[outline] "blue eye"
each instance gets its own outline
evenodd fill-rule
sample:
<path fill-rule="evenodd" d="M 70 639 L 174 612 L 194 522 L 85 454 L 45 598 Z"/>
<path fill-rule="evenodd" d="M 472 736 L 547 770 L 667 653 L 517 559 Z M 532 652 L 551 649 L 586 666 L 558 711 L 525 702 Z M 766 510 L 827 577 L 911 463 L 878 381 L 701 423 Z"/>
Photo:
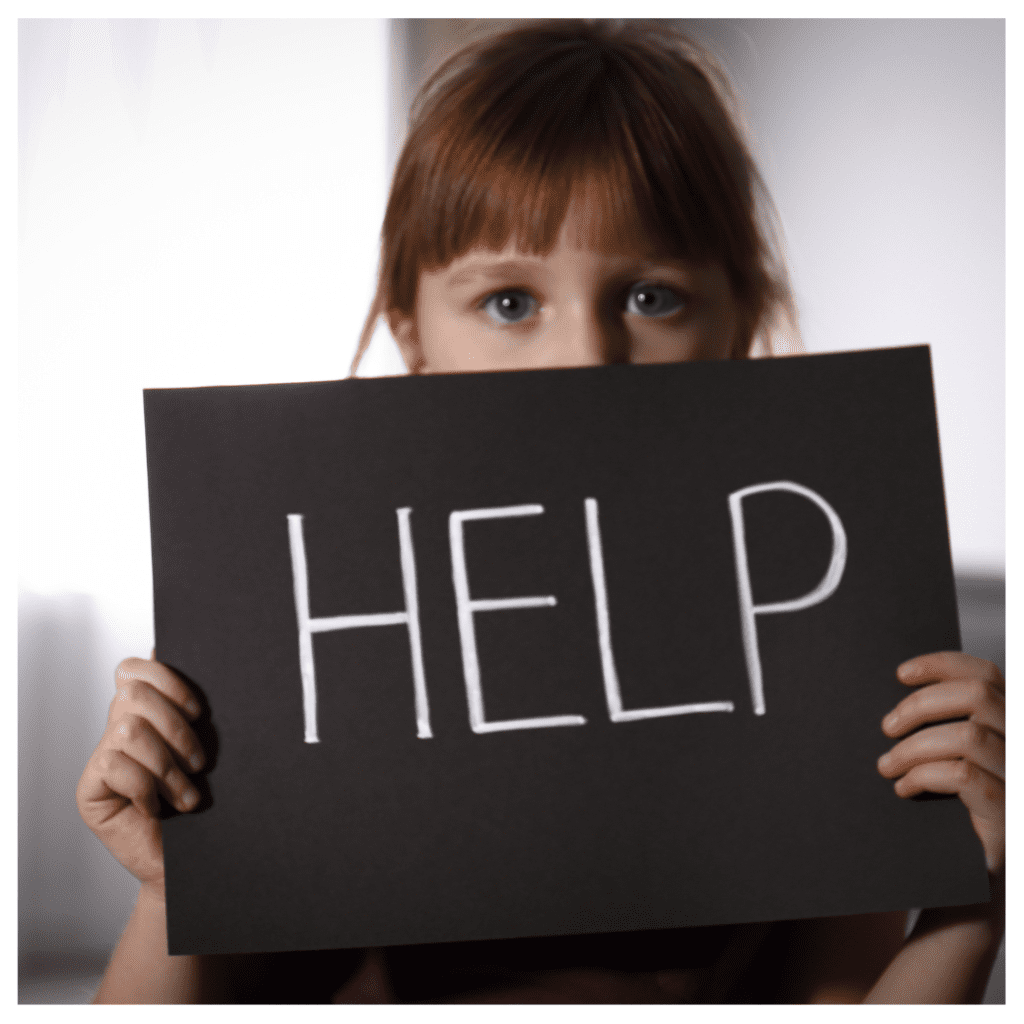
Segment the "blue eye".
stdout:
<path fill-rule="evenodd" d="M 626 306 L 627 312 L 651 318 L 662 318 L 677 312 L 685 305 L 685 300 L 673 290 L 665 286 L 646 283 L 638 283 L 632 287 L 629 293 Z"/>
<path fill-rule="evenodd" d="M 513 290 L 494 293 L 486 298 L 482 307 L 491 319 L 500 324 L 508 324 L 519 323 L 533 313 L 536 305 L 535 300 L 525 292 Z"/>

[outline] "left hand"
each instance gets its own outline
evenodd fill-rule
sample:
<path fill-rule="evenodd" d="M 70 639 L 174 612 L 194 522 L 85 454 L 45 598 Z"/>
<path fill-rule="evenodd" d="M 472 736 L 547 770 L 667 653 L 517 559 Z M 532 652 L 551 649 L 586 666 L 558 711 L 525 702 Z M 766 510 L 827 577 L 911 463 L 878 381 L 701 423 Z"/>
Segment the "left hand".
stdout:
<path fill-rule="evenodd" d="M 975 830 L 983 846 L 989 872 L 1001 876 L 1005 867 L 1005 682 L 998 668 L 991 662 L 958 652 L 941 652 L 913 658 L 897 667 L 897 678 L 905 685 L 918 688 L 903 700 L 883 719 L 882 730 L 894 739 L 930 722 L 943 723 L 921 729 L 898 743 L 878 761 L 878 770 L 884 777 L 897 779 L 894 791 L 906 799 L 924 791 L 957 795 L 967 808 Z"/>

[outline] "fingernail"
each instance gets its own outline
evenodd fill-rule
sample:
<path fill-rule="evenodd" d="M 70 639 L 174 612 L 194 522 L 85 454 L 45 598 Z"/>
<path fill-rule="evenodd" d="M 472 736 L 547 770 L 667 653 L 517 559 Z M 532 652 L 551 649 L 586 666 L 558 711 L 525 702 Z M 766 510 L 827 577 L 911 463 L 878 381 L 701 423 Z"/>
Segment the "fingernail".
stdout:
<path fill-rule="evenodd" d="M 192 807 L 196 802 L 198 798 L 198 793 L 193 789 L 189 788 L 182 792 L 180 799 L 181 804 L 186 808 Z"/>
<path fill-rule="evenodd" d="M 884 729 L 889 729 L 894 728 L 898 720 L 898 716 L 895 712 L 891 712 L 885 716 L 882 721 L 882 725 Z"/>
<path fill-rule="evenodd" d="M 900 665 L 897 669 L 896 675 L 901 679 L 910 679 L 918 674 L 918 668 L 913 662 L 909 662 Z"/>
<path fill-rule="evenodd" d="M 885 753 L 879 758 L 877 763 L 880 768 L 884 768 L 888 766 L 892 760 L 889 753 Z"/>
<path fill-rule="evenodd" d="M 202 756 L 198 753 L 193 753 L 189 759 L 189 764 L 193 770 L 199 770 L 202 764 Z"/>
<path fill-rule="evenodd" d="M 189 699 L 186 703 L 185 707 L 188 713 L 192 715 L 197 715 L 200 709 L 196 701 Z"/>

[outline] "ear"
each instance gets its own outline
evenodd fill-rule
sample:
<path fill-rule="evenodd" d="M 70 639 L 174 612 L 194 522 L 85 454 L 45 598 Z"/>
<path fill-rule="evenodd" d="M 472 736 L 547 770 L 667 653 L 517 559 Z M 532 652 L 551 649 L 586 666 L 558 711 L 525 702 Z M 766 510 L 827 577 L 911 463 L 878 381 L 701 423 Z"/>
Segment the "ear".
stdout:
<path fill-rule="evenodd" d="M 407 315 L 398 310 L 390 310 L 387 316 L 389 327 L 404 360 L 408 373 L 417 375 L 423 371 L 424 360 L 420 344 L 414 316 Z"/>

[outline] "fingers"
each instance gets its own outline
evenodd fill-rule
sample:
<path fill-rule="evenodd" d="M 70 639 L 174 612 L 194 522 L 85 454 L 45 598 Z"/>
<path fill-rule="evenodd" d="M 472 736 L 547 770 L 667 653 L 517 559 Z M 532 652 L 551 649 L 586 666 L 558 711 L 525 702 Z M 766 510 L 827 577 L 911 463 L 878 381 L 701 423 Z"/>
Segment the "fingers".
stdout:
<path fill-rule="evenodd" d="M 931 762 L 916 767 L 896 784 L 896 791 L 902 797 L 910 797 L 923 792 L 945 793 L 958 795 L 971 812 L 989 823 L 1002 822 L 1005 797 L 1005 783 L 968 761 Z"/>
<path fill-rule="evenodd" d="M 892 737 L 900 736 L 926 723 L 958 718 L 969 718 L 974 722 L 1005 736 L 1005 694 L 992 684 L 979 678 L 963 680 L 949 680 L 921 687 L 902 700 L 882 721 L 883 732 Z"/>
<path fill-rule="evenodd" d="M 984 848 L 988 870 L 994 872 L 1002 871 L 1005 861 L 1005 783 L 969 760 L 930 761 L 916 766 L 895 784 L 895 791 L 900 797 L 908 798 L 924 792 L 956 794 L 968 809 L 975 830 Z"/>
<path fill-rule="evenodd" d="M 971 720 L 941 724 L 918 732 L 903 740 L 879 759 L 878 770 L 885 777 L 894 778 L 908 773 L 911 769 L 929 762 L 940 762 L 959 758 L 969 762 L 1002 780 L 1005 780 L 1005 741 L 1002 735 L 987 727 Z"/>
<path fill-rule="evenodd" d="M 84 818 L 94 828 L 132 803 L 142 815 L 154 818 L 159 815 L 159 794 L 180 811 L 190 810 L 199 803 L 199 794 L 185 773 L 199 770 L 204 764 L 203 750 L 185 715 L 196 717 L 200 707 L 189 689 L 173 671 L 158 663 L 129 657 L 118 666 L 115 675 L 117 690 L 110 706 L 107 728 L 84 773 L 79 786 L 79 805 Z"/>
<path fill-rule="evenodd" d="M 156 778 L 140 764 L 119 750 L 101 749 L 97 751 L 80 780 L 76 796 L 80 811 L 87 824 L 95 830 L 99 830 L 128 803 L 133 804 L 144 817 L 155 818 L 160 814 Z"/>
<path fill-rule="evenodd" d="M 204 765 L 204 755 L 200 743 L 184 715 L 195 717 L 199 711 L 198 703 L 189 689 L 175 673 L 160 663 L 130 657 L 120 664 L 115 674 L 117 691 L 111 705 L 107 729 L 99 748 L 121 752 L 151 774 L 157 789 L 179 811 L 191 810 L 199 802 L 199 795 L 185 773 L 197 771 Z M 122 793 L 110 778 L 106 783 L 114 793 Z"/>
<path fill-rule="evenodd" d="M 991 662 L 958 652 L 937 652 L 912 659 L 898 666 L 897 676 L 903 684 L 917 688 L 883 718 L 882 729 L 890 737 L 905 737 L 878 760 L 878 770 L 884 777 L 895 778 L 894 791 L 904 799 L 925 792 L 956 794 L 969 810 L 973 826 L 983 846 L 989 871 L 1000 871 L 1005 861 L 1005 681 L 999 669 Z"/>
<path fill-rule="evenodd" d="M 944 761 L 932 761 L 915 767 L 895 784 L 899 796 L 908 797 L 924 792 L 959 794 L 970 810 L 990 811 L 1003 802 L 1005 791 L 1005 783 L 967 760 L 948 760 Z"/>
<path fill-rule="evenodd" d="M 104 735 L 86 766 L 75 794 L 81 816 L 116 858 L 145 885 L 163 886 L 163 862 L 160 814 L 160 796 L 181 812 L 196 809 L 201 796 L 186 775 L 203 767 L 203 750 L 190 724 L 200 713 L 200 705 L 187 685 L 172 670 L 153 660 L 128 658 L 119 665 L 115 674 L 116 687 Z"/>
<path fill-rule="evenodd" d="M 173 756 L 163 737 L 156 732 L 149 720 L 139 715 L 130 713 L 118 719 L 108 727 L 108 738 L 104 745 L 110 753 L 121 753 L 150 773 L 162 795 L 179 811 L 188 811 L 198 803 L 199 794 Z M 121 792 L 108 777 L 107 784 L 116 792 Z M 122 795 L 132 797 L 127 792 Z"/>
<path fill-rule="evenodd" d="M 162 831 L 159 816 L 158 782 L 152 773 L 121 751 L 106 748 L 101 745 L 94 753 L 86 767 L 76 793 L 78 807 L 83 820 L 120 863 L 144 884 L 162 889 L 163 879 Z"/>
<path fill-rule="evenodd" d="M 199 715 L 200 707 L 192 692 L 175 672 L 159 662 L 137 658 L 127 658 L 119 664 L 115 673 L 115 682 L 119 691 L 134 681 L 141 681 L 147 683 L 188 716 L 193 719 Z"/>
<path fill-rule="evenodd" d="M 193 730 L 181 713 L 178 707 L 146 682 L 138 679 L 130 678 L 121 683 L 113 700 L 108 718 L 108 731 L 123 719 L 140 718 L 148 722 L 154 731 L 181 760 L 181 764 L 193 772 L 203 767 L 204 759 L 202 748 Z"/>
<path fill-rule="evenodd" d="M 943 680 L 967 680 L 978 679 L 995 687 L 1001 692 L 1005 692 L 1005 682 L 999 669 L 992 662 L 959 652 L 937 652 L 916 657 L 901 664 L 897 669 L 897 676 L 903 684 L 916 686 L 925 683 Z"/>

